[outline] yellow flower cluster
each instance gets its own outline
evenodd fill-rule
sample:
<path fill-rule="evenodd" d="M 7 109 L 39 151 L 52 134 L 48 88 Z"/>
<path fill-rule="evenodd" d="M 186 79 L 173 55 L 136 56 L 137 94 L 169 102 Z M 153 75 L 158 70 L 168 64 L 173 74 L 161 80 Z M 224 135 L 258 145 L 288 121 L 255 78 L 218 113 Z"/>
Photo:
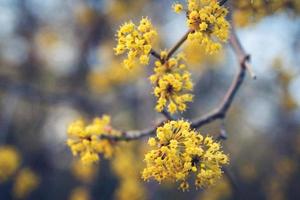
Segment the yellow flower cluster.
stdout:
<path fill-rule="evenodd" d="M 192 41 L 195 41 L 202 45 L 207 53 L 212 54 L 218 52 L 221 48 L 221 42 L 225 42 L 228 38 L 229 34 L 229 29 L 230 25 L 225 18 L 227 14 L 227 9 L 220 6 L 216 0 L 188 0 L 187 25 L 193 31 L 189 34 L 188 39 Z"/>
<path fill-rule="evenodd" d="M 196 188 L 209 186 L 213 184 L 221 177 L 222 171 L 221 167 L 228 163 L 228 157 L 221 151 L 219 143 L 213 141 L 211 137 L 205 137 L 190 128 L 190 123 L 182 120 L 178 121 L 171 121 L 158 128 L 156 137 L 149 138 L 148 144 L 155 149 L 153 149 L 145 155 L 145 161 L 147 165 L 142 174 L 143 180 L 148 180 L 152 178 L 160 182 L 165 180 L 174 181 L 181 181 L 180 188 L 184 191 L 189 189 L 188 179 L 192 173 L 195 175 L 195 184 Z"/>
<path fill-rule="evenodd" d="M 287 9 L 290 11 L 294 11 L 295 13 L 299 13 L 300 9 L 300 1 L 298 0 L 270 0 L 266 1 L 262 0 L 249 1 L 241 0 L 234 0 L 233 3 L 234 10 L 233 17 L 235 24 L 239 25 L 240 26 L 245 26 L 252 22 L 256 22 L 265 16 L 273 14 L 278 11 L 281 11 Z"/>
<path fill-rule="evenodd" d="M 148 18 L 142 18 L 138 26 L 131 22 L 126 23 L 121 26 L 117 34 L 117 38 L 118 42 L 116 48 L 114 48 L 116 55 L 119 55 L 127 52 L 127 58 L 123 62 L 126 68 L 131 69 L 136 63 L 138 58 L 141 65 L 142 64 L 145 65 L 149 63 L 150 54 L 155 37 L 157 34 L 152 25 L 151 22 Z"/>
<path fill-rule="evenodd" d="M 83 186 L 79 187 L 78 187 L 72 190 L 70 195 L 69 200 L 89 200 L 91 199 L 89 191 L 86 187 L 81 187 Z"/>
<path fill-rule="evenodd" d="M 157 98 L 156 111 L 161 112 L 167 106 L 168 111 L 172 114 L 178 111 L 185 111 L 187 106 L 186 105 L 187 102 L 191 102 L 193 99 L 193 95 L 188 92 L 193 90 L 193 85 L 191 81 L 190 74 L 186 69 L 186 65 L 181 62 L 185 59 L 182 54 L 181 54 L 173 58 L 166 59 L 167 55 L 167 51 L 161 51 L 161 60 L 155 62 L 154 74 L 150 76 L 150 80 L 155 86 L 154 90 L 154 94 Z"/>
<path fill-rule="evenodd" d="M 113 61 L 110 65 L 110 66 L 104 69 L 99 71 L 91 70 L 88 76 L 88 80 L 90 88 L 94 91 L 92 92 L 102 93 L 106 92 L 111 91 L 112 88 L 127 84 L 136 81 L 139 77 L 143 76 L 144 68 L 136 67 L 131 70 L 126 70 L 126 69 L 122 67 L 121 68 L 119 63 L 115 61 Z"/>
<path fill-rule="evenodd" d="M 175 3 L 175 5 L 174 3 L 172 7 L 174 11 L 174 12 L 179 13 L 183 10 L 183 5 L 179 3 Z"/>
<path fill-rule="evenodd" d="M 72 165 L 71 171 L 72 169 L 72 174 L 78 179 L 83 182 L 88 183 L 92 182 L 92 181 L 94 178 L 97 170 L 97 166 L 93 165 L 89 165 L 83 164 L 81 160 L 76 160 Z"/>
<path fill-rule="evenodd" d="M 71 150 L 74 156 L 79 155 L 81 160 L 84 164 L 91 164 L 99 161 L 99 153 L 103 154 L 105 158 L 109 158 L 113 155 L 113 150 L 112 141 L 100 138 L 101 135 L 106 134 L 116 135 L 120 134 L 110 126 L 110 117 L 105 115 L 101 118 L 95 118 L 91 124 L 87 125 L 85 123 L 83 120 L 78 120 L 70 124 L 68 129 L 68 133 L 69 139 L 66 141 Z"/>
<path fill-rule="evenodd" d="M 6 145 L 4 146 L 0 146 L 0 183 L 5 181 L 9 178 L 15 173 L 18 168 L 20 164 L 20 158 L 19 154 L 15 148 L 11 146 Z"/>
<path fill-rule="evenodd" d="M 142 167 L 138 161 L 140 156 L 136 152 L 137 152 L 134 143 L 125 143 L 116 153 L 112 163 L 113 168 L 115 173 L 119 179 L 119 185 L 116 191 L 115 195 L 115 199 L 122 200 L 129 200 L 127 199 L 136 200 L 142 200 L 146 198 L 145 189 L 143 184 L 140 178 L 140 170 Z"/>
<path fill-rule="evenodd" d="M 226 179 L 222 178 L 212 187 L 202 192 L 199 195 L 196 199 L 199 200 L 212 200 L 229 199 L 233 199 L 232 194 L 232 189 L 230 184 Z"/>
<path fill-rule="evenodd" d="M 27 168 L 23 168 L 18 174 L 15 181 L 13 188 L 13 193 L 16 198 L 26 198 L 32 191 L 36 189 L 39 184 L 39 177 L 31 170 Z"/>

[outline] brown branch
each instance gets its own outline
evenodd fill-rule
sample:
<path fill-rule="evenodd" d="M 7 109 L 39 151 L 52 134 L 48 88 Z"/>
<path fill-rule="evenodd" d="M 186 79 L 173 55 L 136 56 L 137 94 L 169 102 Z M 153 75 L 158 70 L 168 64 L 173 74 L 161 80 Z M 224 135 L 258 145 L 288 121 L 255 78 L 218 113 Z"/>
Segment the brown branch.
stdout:
<path fill-rule="evenodd" d="M 147 136 L 154 135 L 156 131 L 157 127 L 161 126 L 162 125 L 169 120 L 163 120 L 158 123 L 157 124 L 156 126 L 145 129 L 141 131 L 138 130 L 134 131 L 136 130 L 122 132 L 121 136 L 107 135 L 101 135 L 100 139 L 106 139 L 116 141 L 126 141 L 137 140 Z"/>
<path fill-rule="evenodd" d="M 187 39 L 189 34 L 193 32 L 194 31 L 190 29 L 190 30 L 187 31 L 179 40 L 169 51 L 166 59 L 167 61 L 171 56 L 172 58 L 172 56 L 180 47 Z"/>
<path fill-rule="evenodd" d="M 166 109 L 165 109 L 160 113 L 164 115 L 166 119 L 171 120 L 176 120 L 177 117 L 175 116 L 174 118 L 169 112 L 168 113 Z"/>
<path fill-rule="evenodd" d="M 239 193 L 239 189 L 236 179 L 233 175 L 229 170 L 227 167 L 222 167 L 222 169 L 229 182 L 229 183 L 232 187 L 232 189 L 234 190 L 235 198 L 233 199 L 239 199 L 238 197 Z"/>
<path fill-rule="evenodd" d="M 150 54 L 154 57 L 160 60 L 161 60 L 160 54 L 156 51 L 153 49 L 151 49 Z"/>
<path fill-rule="evenodd" d="M 237 75 L 232 83 L 220 105 L 214 110 L 211 112 L 199 118 L 192 121 L 192 127 L 197 128 L 201 127 L 202 126 L 218 119 L 224 119 L 226 116 L 227 112 L 231 105 L 233 100 L 236 95 L 237 92 L 244 80 L 245 74 L 245 69 L 244 67 L 240 67 Z M 243 66 L 244 64 L 240 65 Z"/>
<path fill-rule="evenodd" d="M 221 0 L 220 2 L 219 0 L 219 5 L 222 6 L 228 1 L 226 0 Z"/>
<path fill-rule="evenodd" d="M 204 116 L 197 119 L 192 122 L 192 127 L 197 128 L 209 123 L 215 120 L 220 119 L 224 119 L 226 116 L 227 112 L 231 105 L 237 93 L 245 78 L 245 74 L 246 68 L 249 69 L 250 64 L 249 66 L 248 60 L 249 62 L 250 57 L 244 50 L 241 45 L 233 28 L 231 33 L 230 40 L 230 44 L 238 58 L 240 67 L 238 72 L 227 92 L 224 98 L 218 107 L 214 110 Z"/>
<path fill-rule="evenodd" d="M 230 44 L 236 54 L 239 61 L 239 70 L 232 83 L 219 106 L 211 112 L 197 119 L 193 120 L 191 126 L 194 128 L 199 128 L 204 125 L 212 122 L 218 119 L 224 119 L 237 93 L 245 78 L 246 70 L 247 66 L 249 66 L 248 62 L 250 57 L 243 49 L 233 29 L 231 35 L 230 40 Z M 122 140 L 126 140 L 126 141 L 139 139 L 143 137 L 151 135 L 155 133 L 156 128 L 166 122 L 166 120 L 160 122 L 157 126 L 141 131 L 131 131 L 123 132 L 122 136 L 115 136 L 103 135 L 102 138 L 118 141 Z"/>
<path fill-rule="evenodd" d="M 216 109 L 200 118 L 193 120 L 191 126 L 194 128 L 199 128 L 204 125 L 212 122 L 218 119 L 224 119 L 239 89 L 243 82 L 245 77 L 245 72 L 247 68 L 251 75 L 251 67 L 248 62 L 251 57 L 247 54 L 246 54 L 239 41 L 236 34 L 233 28 L 232 29 L 230 40 L 230 44 L 234 51 L 237 56 L 240 66 L 237 74 L 222 101 Z M 99 106 L 96 106 L 93 101 L 84 97 L 78 95 L 64 94 L 51 94 L 43 92 L 36 88 L 29 86 L 17 85 L 10 88 L 7 84 L 0 81 L 0 88 L 5 89 L 11 89 L 22 96 L 29 98 L 31 100 L 42 100 L 48 103 L 55 103 L 63 101 L 74 101 L 75 104 L 87 106 L 89 111 L 93 108 L 98 108 L 99 111 Z M 157 128 L 167 121 L 176 119 L 168 115 L 165 115 L 167 119 L 161 121 L 155 126 L 144 130 L 124 131 L 121 136 L 102 135 L 101 138 L 106 139 L 117 141 L 123 141 L 136 140 L 154 134 Z M 168 54 L 169 57 L 186 41 L 187 37 L 191 30 L 189 30 L 170 50 Z M 160 59 L 160 55 L 154 50 L 151 50 L 150 54 L 159 59 Z M 97 109 L 93 109 L 93 111 L 97 111 Z"/>
<path fill-rule="evenodd" d="M 249 62 L 250 60 L 250 55 L 245 53 L 245 51 L 242 46 L 237 36 L 234 26 L 232 26 L 232 29 L 230 39 L 230 44 L 232 47 L 232 48 L 237 56 L 239 61 L 240 65 L 244 65 L 242 66 L 247 69 L 250 75 L 253 79 L 255 79 L 257 78 L 254 72 L 253 71 L 252 67 Z"/>

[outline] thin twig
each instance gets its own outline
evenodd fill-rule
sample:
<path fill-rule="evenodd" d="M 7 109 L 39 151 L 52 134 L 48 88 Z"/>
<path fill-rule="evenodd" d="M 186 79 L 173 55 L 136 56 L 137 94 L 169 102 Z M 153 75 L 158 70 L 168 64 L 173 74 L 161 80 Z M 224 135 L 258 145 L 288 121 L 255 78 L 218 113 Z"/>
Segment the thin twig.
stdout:
<path fill-rule="evenodd" d="M 239 60 L 240 64 L 243 64 L 244 66 L 248 71 L 250 75 L 253 79 L 256 79 L 257 77 L 252 68 L 252 67 L 249 62 L 250 60 L 250 55 L 245 53 L 245 51 L 242 46 L 239 40 L 238 39 L 234 26 L 232 26 L 232 29 L 230 37 L 230 44 L 235 52 Z"/>
<path fill-rule="evenodd" d="M 154 57 L 160 60 L 161 60 L 160 54 L 156 51 L 153 49 L 151 49 L 150 54 Z"/>
<path fill-rule="evenodd" d="M 220 2 L 219 0 L 219 5 L 222 6 L 228 1 L 226 0 L 221 0 Z"/>
<path fill-rule="evenodd" d="M 147 129 L 141 130 L 143 131 L 137 130 L 135 130 L 122 132 L 121 136 L 109 135 L 101 135 L 101 139 L 106 139 L 114 141 L 128 141 L 142 139 L 140 138 L 151 136 L 149 135 L 154 135 L 156 131 L 157 127 L 158 127 L 164 124 L 164 123 L 169 120 L 162 120 L 155 126 Z"/>
<path fill-rule="evenodd" d="M 245 77 L 245 72 L 247 68 L 251 74 L 251 68 L 248 62 L 250 57 L 248 54 L 246 54 L 239 41 L 233 29 L 232 30 L 230 40 L 230 44 L 238 58 L 240 67 L 238 72 L 221 103 L 216 109 L 200 118 L 193 120 L 191 126 L 194 128 L 199 128 L 204 125 L 212 122 L 218 119 L 224 119 L 239 89 L 243 82 Z M 62 101 L 74 101 L 75 104 L 82 105 L 86 106 L 89 111 L 93 108 L 99 108 L 99 106 L 95 106 L 94 102 L 91 101 L 83 96 L 67 94 L 51 94 L 44 92 L 40 91 L 39 89 L 28 86 L 20 85 L 12 85 L 8 84 L 3 79 L 0 82 L 0 88 L 4 89 L 13 88 L 13 90 L 21 96 L 29 98 L 31 100 L 40 100 L 45 101 L 48 103 L 56 103 Z M 124 131 L 121 136 L 102 135 L 101 137 L 107 139 L 118 141 L 125 140 L 125 141 L 134 140 L 147 136 L 154 134 L 157 127 L 160 126 L 168 120 L 162 120 L 155 126 L 148 129 L 143 130 L 131 131 Z M 186 39 L 190 32 L 189 30 L 171 50 L 170 50 L 168 55 L 171 56 L 183 43 Z M 158 53 L 151 49 L 151 55 L 158 56 Z M 169 120 L 173 118 L 166 116 Z M 92 109 L 96 112 L 98 109 Z"/>
<path fill-rule="evenodd" d="M 237 93 L 245 78 L 245 74 L 246 68 L 249 69 L 248 67 L 250 66 L 248 62 L 250 57 L 244 50 L 241 45 L 235 32 L 233 28 L 231 34 L 230 38 L 230 42 L 231 46 L 236 54 L 239 61 L 239 66 L 240 64 L 239 70 L 236 76 L 226 94 L 223 100 L 217 108 L 204 116 L 197 119 L 192 122 L 192 127 L 197 128 L 203 126 L 203 125 L 211 122 L 218 119 L 224 119 L 226 116 L 227 112 L 231 105 L 233 100 Z"/>
<path fill-rule="evenodd" d="M 193 120 L 191 126 L 194 128 L 199 128 L 204 125 L 212 122 L 218 119 L 224 119 L 237 93 L 245 78 L 247 64 L 249 57 L 241 47 L 241 45 L 235 45 L 240 43 L 234 31 L 230 38 L 230 43 L 239 60 L 239 70 L 232 83 L 219 106 L 216 109 L 200 118 Z M 166 122 L 167 120 L 160 122 L 158 126 L 153 127 L 144 131 L 132 131 L 124 132 L 121 137 L 115 136 L 111 136 L 107 135 L 101 137 L 103 138 L 110 139 L 119 141 L 120 140 L 135 140 L 147 136 L 154 134 L 156 128 Z"/>
<path fill-rule="evenodd" d="M 176 117 L 174 117 L 165 109 L 164 108 L 162 112 L 161 113 L 167 118 L 165 119 L 172 120 L 176 120 Z"/>
<path fill-rule="evenodd" d="M 190 29 L 190 30 L 187 31 L 174 46 L 170 49 L 168 53 L 167 57 L 166 61 L 167 60 L 171 57 L 172 57 L 172 56 L 180 47 L 187 39 L 189 34 L 193 32 L 194 31 Z"/>
<path fill-rule="evenodd" d="M 237 182 L 235 178 L 232 174 L 227 167 L 222 167 L 222 169 L 229 182 L 232 187 L 232 188 L 235 192 L 236 195 L 240 194 L 239 193 L 239 188 Z M 235 199 L 237 199 L 236 197 Z"/>
<path fill-rule="evenodd" d="M 245 76 L 245 69 L 244 67 L 240 67 L 238 73 L 227 92 L 225 95 L 225 96 L 221 103 L 216 109 L 209 113 L 192 121 L 192 127 L 197 128 L 198 128 L 202 126 L 218 119 L 224 119 L 226 116 L 227 112 L 231 105 L 233 100 L 236 95 L 237 92 L 244 80 Z"/>

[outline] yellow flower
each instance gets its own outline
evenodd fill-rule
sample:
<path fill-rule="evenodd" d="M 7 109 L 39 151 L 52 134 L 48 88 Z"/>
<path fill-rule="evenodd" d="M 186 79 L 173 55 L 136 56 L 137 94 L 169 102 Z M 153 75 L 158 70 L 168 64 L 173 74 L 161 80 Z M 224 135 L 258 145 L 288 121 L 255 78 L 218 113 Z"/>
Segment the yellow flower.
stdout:
<path fill-rule="evenodd" d="M 78 120 L 70 124 L 68 129 L 68 133 L 69 139 L 66 141 L 71 150 L 74 156 L 80 155 L 81 161 L 85 164 L 89 164 L 94 163 L 99 161 L 99 153 L 103 154 L 105 158 L 110 158 L 113 153 L 113 145 L 111 141 L 104 139 L 100 139 L 100 136 L 104 134 L 118 135 L 120 133 L 117 131 L 112 129 L 110 125 L 110 116 L 105 115 L 101 118 L 95 118 L 91 124 L 86 125 L 83 120 Z"/>
<path fill-rule="evenodd" d="M 188 179 L 193 174 L 195 178 L 195 187 L 204 187 L 212 185 L 221 177 L 222 173 L 221 167 L 228 163 L 228 158 L 222 151 L 219 143 L 215 142 L 211 137 L 203 137 L 201 134 L 190 128 L 190 123 L 182 120 L 177 121 L 171 121 L 166 123 L 161 127 L 157 127 L 157 134 L 155 138 L 149 138 L 149 143 L 154 144 L 153 139 L 154 139 L 156 144 L 151 151 L 145 155 L 146 168 L 143 171 L 142 176 L 144 180 L 154 179 L 159 182 L 166 180 L 181 182 L 180 187 L 183 190 L 188 190 L 189 186 Z"/>
<path fill-rule="evenodd" d="M 216 0 L 210 0 L 212 1 L 204 0 L 188 0 L 187 26 L 193 31 L 188 35 L 188 40 L 194 41 L 202 45 L 207 53 L 212 54 L 218 52 L 221 48 L 221 43 L 226 41 L 229 36 L 229 27 L 230 27 L 228 22 L 225 18 L 227 14 L 227 9 L 220 6 Z"/>
<path fill-rule="evenodd" d="M 118 45 L 114 48 L 116 56 L 117 55 L 123 54 L 127 51 L 127 59 L 124 60 L 123 63 L 127 69 L 130 69 L 136 65 L 138 59 L 140 64 L 147 65 L 149 61 L 150 54 L 155 37 L 157 34 L 148 18 L 142 18 L 138 26 L 131 22 L 126 23 L 120 27 L 119 31 L 118 31 L 117 35 Z"/>
<path fill-rule="evenodd" d="M 271 15 L 279 11 L 283 11 L 283 10 L 287 9 L 296 13 L 299 13 L 300 9 L 300 1 L 298 0 L 288 0 L 290 1 L 282 0 L 268 0 L 267 4 L 264 0 L 247 1 L 243 0 L 234 0 L 236 1 L 232 1 L 233 11 L 234 11 L 233 16 L 233 20 L 235 25 L 241 26 L 245 26 L 249 24 L 249 23 L 253 23 L 257 22 L 264 17 L 268 15 Z"/>
<path fill-rule="evenodd" d="M 91 199 L 88 189 L 84 187 L 78 187 L 72 190 L 70 195 L 69 200 L 89 200 Z"/>
<path fill-rule="evenodd" d="M 135 200 L 139 200 L 146 199 L 146 191 L 140 176 L 141 165 L 138 161 L 140 160 L 140 156 L 137 152 L 137 148 L 135 148 L 134 143 L 125 143 L 116 153 L 114 158 L 112 162 L 112 166 L 115 173 L 119 179 L 119 185 L 115 193 L 115 199 L 122 200 L 129 200 L 127 199 Z"/>
<path fill-rule="evenodd" d="M 93 179 L 95 176 L 97 169 L 95 165 L 89 165 L 83 164 L 81 160 L 77 160 L 72 164 L 72 168 L 71 169 L 74 176 L 81 181 L 85 182 L 86 183 L 90 183 Z"/>
<path fill-rule="evenodd" d="M 12 146 L 4 145 L 6 146 L 0 146 L 0 183 L 5 181 L 9 178 L 15 173 L 18 168 L 20 164 L 20 159 L 21 159 L 17 150 Z"/>
<path fill-rule="evenodd" d="M 186 65 L 182 63 L 184 56 L 181 54 L 176 57 L 166 60 L 166 52 L 162 50 L 161 55 L 162 58 L 161 61 L 156 61 L 154 71 L 156 73 L 150 76 L 150 80 L 155 86 L 154 90 L 154 94 L 157 98 L 156 111 L 161 112 L 166 106 L 168 111 L 172 114 L 178 111 L 185 111 L 187 106 L 186 105 L 187 102 L 191 102 L 193 98 L 193 94 L 187 93 L 193 89 L 193 85 L 191 81 L 190 74 L 186 69 Z"/>
<path fill-rule="evenodd" d="M 20 171 L 17 176 L 13 187 L 13 193 L 16 198 L 26 198 L 32 191 L 36 189 L 39 184 L 39 177 L 31 170 L 27 168 L 25 168 Z"/>
<path fill-rule="evenodd" d="M 174 11 L 174 12 L 179 13 L 183 10 L 183 5 L 179 3 L 176 3 L 172 5 L 172 7 Z"/>

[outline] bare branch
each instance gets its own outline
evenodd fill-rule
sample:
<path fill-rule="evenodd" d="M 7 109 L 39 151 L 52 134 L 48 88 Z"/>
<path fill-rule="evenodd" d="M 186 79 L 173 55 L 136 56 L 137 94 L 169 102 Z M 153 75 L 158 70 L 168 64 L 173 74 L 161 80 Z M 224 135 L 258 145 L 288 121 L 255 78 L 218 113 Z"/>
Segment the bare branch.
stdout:
<path fill-rule="evenodd" d="M 151 49 L 150 54 L 154 57 L 160 60 L 161 60 L 160 54 L 156 51 L 153 49 Z"/>
<path fill-rule="evenodd" d="M 239 60 L 239 70 L 232 83 L 225 95 L 220 105 L 216 109 L 209 113 L 197 119 L 193 120 L 191 126 L 194 128 L 198 128 L 204 125 L 212 122 L 218 119 L 224 119 L 237 93 L 245 78 L 246 70 L 247 64 L 248 66 L 249 55 L 245 53 L 245 52 L 241 46 L 236 34 L 232 31 L 230 39 L 230 43 L 236 54 Z M 161 125 L 167 121 L 167 120 L 160 122 L 157 126 L 147 129 L 143 131 L 131 131 L 123 132 L 123 135 L 121 137 L 115 136 L 103 135 L 102 138 L 115 140 L 116 141 L 124 140 L 128 141 L 129 140 L 133 140 L 137 139 L 154 134 L 157 127 Z"/>
<path fill-rule="evenodd" d="M 224 119 L 226 116 L 227 112 L 231 105 L 233 100 L 236 95 L 237 92 L 244 80 L 245 76 L 245 69 L 244 67 L 240 67 L 238 73 L 227 92 L 224 98 L 221 103 L 216 109 L 209 113 L 199 118 L 192 121 L 192 127 L 197 128 L 201 127 L 202 126 L 218 119 Z M 241 65 L 242 66 L 245 64 Z"/>
<path fill-rule="evenodd" d="M 176 117 L 174 117 L 168 112 L 167 111 L 165 108 L 161 113 L 167 118 L 165 119 L 172 120 L 176 120 Z"/>
<path fill-rule="evenodd" d="M 187 31 L 180 39 L 169 51 L 167 57 L 167 61 L 171 56 L 172 58 L 172 56 L 180 47 L 187 39 L 189 34 L 193 32 L 194 31 L 190 29 L 190 30 Z"/>
<path fill-rule="evenodd" d="M 226 0 L 221 0 L 220 2 L 219 0 L 219 5 L 222 6 L 228 1 Z"/>
<path fill-rule="evenodd" d="M 239 60 L 240 65 L 243 65 L 248 71 L 250 75 L 253 79 L 255 79 L 257 78 L 254 72 L 253 71 L 252 67 L 249 62 L 250 60 L 250 55 L 245 53 L 245 51 L 242 46 L 236 34 L 236 32 L 234 26 L 232 26 L 232 29 L 230 39 L 230 43 L 237 56 Z"/>
<path fill-rule="evenodd" d="M 164 124 L 164 123 L 169 120 L 162 120 L 155 126 L 141 131 L 139 130 L 135 130 L 122 132 L 121 136 L 105 135 L 101 135 L 101 139 L 106 139 L 116 141 L 126 141 L 137 140 L 147 136 L 154 135 L 156 131 L 157 127 L 158 127 Z"/>
<path fill-rule="evenodd" d="M 237 93 L 245 78 L 245 72 L 247 68 L 251 75 L 255 74 L 251 71 L 251 67 L 248 62 L 251 57 L 247 54 L 246 54 L 239 41 L 233 27 L 230 38 L 230 44 L 236 54 L 240 65 L 239 70 L 232 83 L 225 95 L 222 101 L 218 107 L 209 113 L 192 121 L 191 127 L 198 128 L 204 125 L 212 122 L 218 119 L 224 119 Z M 87 110 L 97 112 L 99 111 L 99 107 L 94 102 L 87 98 L 79 95 L 69 94 L 64 94 L 44 92 L 36 88 L 30 86 L 24 85 L 13 85 L 7 84 L 3 78 L 0 82 L 0 88 L 12 90 L 20 95 L 28 98 L 31 100 L 40 100 L 44 101 L 48 103 L 56 103 L 62 101 L 69 101 L 73 102 L 79 106 L 84 106 Z M 147 136 L 154 134 L 157 127 L 160 126 L 168 120 L 175 120 L 177 117 L 173 117 L 166 112 L 162 112 L 165 116 L 168 119 L 160 121 L 157 125 L 150 128 L 144 130 L 130 131 L 126 131 L 122 132 L 122 136 L 101 135 L 102 138 L 117 141 L 126 140 L 124 141 L 135 140 Z M 190 29 L 170 50 L 167 57 L 171 57 L 178 48 L 187 40 L 188 34 L 192 32 Z M 160 55 L 156 51 L 152 49 L 150 54 L 159 59 L 160 59 Z"/>
<path fill-rule="evenodd" d="M 236 54 L 239 61 L 239 66 L 240 64 L 239 70 L 237 74 L 227 92 L 224 98 L 218 107 L 214 110 L 204 116 L 197 119 L 192 122 L 192 126 L 195 128 L 198 128 L 215 120 L 220 119 L 224 119 L 226 116 L 227 112 L 231 105 L 233 100 L 237 93 L 245 78 L 245 74 L 246 68 L 249 69 L 250 64 L 249 66 L 248 60 L 249 62 L 250 57 L 244 50 L 241 45 L 233 28 L 231 33 L 230 40 L 230 44 Z"/>
<path fill-rule="evenodd" d="M 222 167 L 222 169 L 229 182 L 232 187 L 232 188 L 234 191 L 235 195 L 238 195 L 239 193 L 239 188 L 237 182 L 235 178 L 232 174 L 227 167 Z"/>

